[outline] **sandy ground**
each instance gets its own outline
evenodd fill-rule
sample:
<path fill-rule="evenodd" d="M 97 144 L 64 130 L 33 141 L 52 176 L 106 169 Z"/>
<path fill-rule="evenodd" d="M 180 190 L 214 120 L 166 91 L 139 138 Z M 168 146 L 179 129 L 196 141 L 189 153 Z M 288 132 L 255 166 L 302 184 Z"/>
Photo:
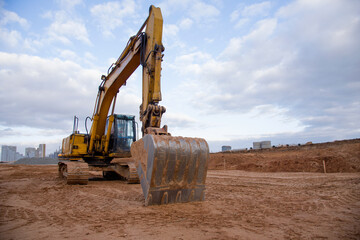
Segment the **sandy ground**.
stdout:
<path fill-rule="evenodd" d="M 144 207 L 140 184 L 132 185 L 117 181 L 92 180 L 87 186 L 67 186 L 57 176 L 57 166 L 11 165 L 0 164 L 0 239 L 360 239 L 360 173 L 320 173 L 248 172 L 237 170 L 208 170 L 206 202 Z"/>

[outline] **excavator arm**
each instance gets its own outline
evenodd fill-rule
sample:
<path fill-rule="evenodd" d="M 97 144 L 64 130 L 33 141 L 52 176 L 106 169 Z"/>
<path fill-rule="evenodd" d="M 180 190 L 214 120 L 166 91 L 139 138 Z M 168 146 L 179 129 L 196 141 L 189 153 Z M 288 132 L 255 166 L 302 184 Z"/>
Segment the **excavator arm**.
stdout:
<path fill-rule="evenodd" d="M 162 31 L 163 21 L 160 9 L 153 6 L 149 8 L 149 16 L 135 36 L 131 37 L 126 47 L 115 63 L 110 67 L 108 76 L 102 76 L 102 82 L 99 87 L 99 91 L 96 100 L 93 116 L 92 118 L 93 122 L 90 133 L 89 153 L 104 151 L 104 145 L 107 152 L 107 145 L 102 144 L 102 137 L 105 133 L 106 121 L 112 103 L 112 111 L 111 115 L 113 115 L 117 94 L 121 86 L 125 85 L 127 80 L 137 68 L 141 65 L 143 66 L 142 99 L 142 103 L 140 107 L 140 119 L 142 122 L 142 131 L 143 135 L 149 133 L 168 135 L 166 125 L 164 128 L 160 128 L 162 114 L 165 112 L 165 107 L 157 105 L 161 100 L 160 78 L 161 76 L 161 64 L 164 48 L 162 44 Z M 142 31 L 146 27 L 145 33 Z M 106 135 L 106 140 L 110 137 Z"/>

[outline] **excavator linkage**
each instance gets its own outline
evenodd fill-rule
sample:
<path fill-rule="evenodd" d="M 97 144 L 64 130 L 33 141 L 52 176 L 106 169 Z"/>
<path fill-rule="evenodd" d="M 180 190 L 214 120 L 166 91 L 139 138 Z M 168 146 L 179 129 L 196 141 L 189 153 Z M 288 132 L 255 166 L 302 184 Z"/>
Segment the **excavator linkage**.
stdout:
<path fill-rule="evenodd" d="M 164 135 L 155 135 L 147 134 L 141 139 L 133 143 L 131 147 L 131 153 L 136 165 L 145 199 L 145 205 L 158 205 L 170 203 L 175 203 L 199 201 L 204 201 L 205 195 L 205 183 L 207 171 L 209 154 L 209 148 L 206 141 L 200 138 L 193 138 L 175 137 Z"/>

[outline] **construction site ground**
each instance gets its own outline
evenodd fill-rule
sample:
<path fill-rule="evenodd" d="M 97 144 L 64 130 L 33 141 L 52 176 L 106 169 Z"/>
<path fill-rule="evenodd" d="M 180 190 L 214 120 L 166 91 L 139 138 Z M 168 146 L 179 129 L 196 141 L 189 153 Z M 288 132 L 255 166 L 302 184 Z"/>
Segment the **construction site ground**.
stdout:
<path fill-rule="evenodd" d="M 0 164 L 0 239 L 360 239 L 360 172 L 358 171 L 360 163 L 360 141 L 355 140 L 334 144 L 278 149 L 274 150 L 211 154 L 207 179 L 207 189 L 205 202 L 145 207 L 140 184 L 129 184 L 119 181 L 103 181 L 99 175 L 94 172 L 88 185 L 66 185 L 57 175 L 57 165 L 24 165 Z M 323 173 L 323 162 L 324 158 L 329 172 Z"/>

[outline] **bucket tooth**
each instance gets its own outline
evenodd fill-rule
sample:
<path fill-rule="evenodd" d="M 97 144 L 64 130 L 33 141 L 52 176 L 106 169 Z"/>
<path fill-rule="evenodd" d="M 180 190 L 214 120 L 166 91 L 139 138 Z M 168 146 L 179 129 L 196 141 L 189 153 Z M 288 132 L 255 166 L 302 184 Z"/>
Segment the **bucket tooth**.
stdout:
<path fill-rule="evenodd" d="M 203 201 L 205 196 L 205 182 L 206 178 L 209 154 L 209 150 L 206 140 L 199 138 L 192 138 L 176 137 L 161 135 L 152 135 L 148 134 L 141 139 L 133 143 L 131 149 L 131 154 L 134 159 L 140 180 L 145 199 L 145 205 L 157 205 L 171 203 L 177 203 L 197 201 Z"/>

